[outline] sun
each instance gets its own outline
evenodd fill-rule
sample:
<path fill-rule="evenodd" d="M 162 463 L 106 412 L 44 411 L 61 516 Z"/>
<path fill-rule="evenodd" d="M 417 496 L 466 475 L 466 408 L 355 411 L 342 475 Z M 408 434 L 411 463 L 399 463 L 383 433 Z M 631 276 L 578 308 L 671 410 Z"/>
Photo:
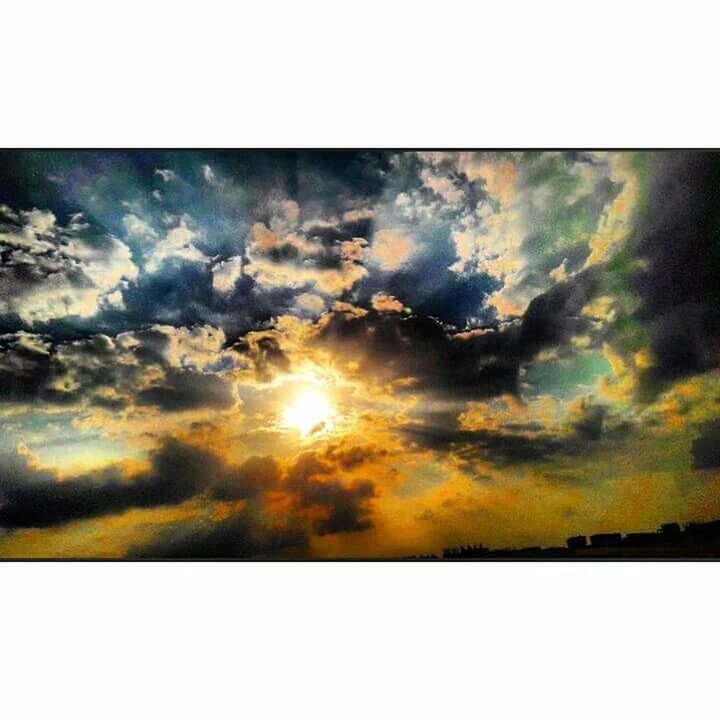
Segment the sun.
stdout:
<path fill-rule="evenodd" d="M 292 403 L 285 410 L 283 414 L 283 424 L 287 427 L 298 430 L 301 436 L 304 437 L 327 427 L 334 414 L 333 409 L 328 399 L 321 391 L 311 388 L 307 388 L 300 391 L 295 397 Z"/>

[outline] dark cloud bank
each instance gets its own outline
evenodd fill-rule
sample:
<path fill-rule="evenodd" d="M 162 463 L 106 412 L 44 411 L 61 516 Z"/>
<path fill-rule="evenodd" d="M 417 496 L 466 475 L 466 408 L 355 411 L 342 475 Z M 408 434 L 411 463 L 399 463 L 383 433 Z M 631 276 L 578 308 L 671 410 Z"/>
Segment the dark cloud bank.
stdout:
<path fill-rule="evenodd" d="M 310 530 L 320 535 L 361 531 L 373 527 L 370 504 L 376 493 L 375 484 L 366 480 L 348 483 L 338 479 L 338 473 L 366 461 L 361 449 L 353 448 L 338 454 L 325 453 L 322 457 L 311 452 L 300 455 L 285 473 L 273 457 L 252 457 L 238 465 L 229 464 L 213 453 L 168 437 L 150 456 L 151 468 L 127 478 L 119 466 L 95 473 L 61 480 L 52 472 L 34 467 L 28 457 L 15 453 L 0 457 L 0 527 L 10 530 L 58 526 L 75 521 L 121 513 L 130 509 L 155 508 L 175 505 L 197 497 L 218 501 L 248 500 L 247 504 L 222 520 L 201 519 L 177 523 L 146 546 L 131 548 L 130 555 L 140 557 L 243 557 L 274 554 L 307 545 Z M 282 492 L 289 500 L 295 511 L 281 523 L 268 515 L 264 494 L 269 491 Z M 314 510 L 314 519 L 309 527 L 301 521 L 304 511 Z"/>

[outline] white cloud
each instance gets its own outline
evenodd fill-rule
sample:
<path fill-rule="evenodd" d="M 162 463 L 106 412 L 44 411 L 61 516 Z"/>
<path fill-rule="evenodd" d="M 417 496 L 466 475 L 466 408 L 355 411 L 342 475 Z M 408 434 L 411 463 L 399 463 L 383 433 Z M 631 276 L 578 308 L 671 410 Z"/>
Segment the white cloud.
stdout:
<path fill-rule="evenodd" d="M 56 218 L 52 212 L 35 209 L 31 211 L 22 213 L 26 223 L 27 228 L 36 234 L 53 234 L 55 226 Z"/>
<path fill-rule="evenodd" d="M 176 179 L 177 177 L 176 173 L 172 170 L 168 169 L 155 169 L 155 175 L 160 176 L 165 183 L 170 182 Z"/>
<path fill-rule="evenodd" d="M 295 305 L 300 314 L 306 315 L 312 317 L 320 315 L 326 308 L 324 299 L 319 295 L 311 293 L 302 293 L 295 298 Z"/>
<path fill-rule="evenodd" d="M 93 234 L 81 215 L 75 214 L 67 226 L 59 226 L 52 212 L 35 209 L 15 214 L 18 222 L 8 226 L 0 226 L 0 247 L 7 252 L 0 271 L 0 313 L 15 313 L 25 322 L 30 324 L 68 316 L 90 317 L 108 302 L 104 298 L 113 294 L 122 281 L 136 279 L 138 270 L 132 259 L 130 248 L 114 236 Z"/>
<path fill-rule="evenodd" d="M 208 257 L 194 245 L 194 240 L 199 237 L 198 233 L 187 227 L 185 220 L 181 220 L 180 225 L 168 231 L 164 238 L 157 242 L 149 253 L 145 268 L 147 272 L 152 273 L 156 272 L 166 260 L 175 258 L 195 262 L 205 263 L 209 261 Z"/>
<path fill-rule="evenodd" d="M 203 177 L 208 183 L 213 184 L 217 182 L 217 179 L 215 174 L 211 167 L 207 164 L 203 164 L 202 169 Z"/>
<path fill-rule="evenodd" d="M 399 269 L 407 263 L 416 250 L 413 240 L 408 234 L 401 230 L 389 228 L 377 231 L 374 235 L 371 250 L 371 258 L 385 271 L 394 271 Z"/>
<path fill-rule="evenodd" d="M 131 213 L 124 216 L 122 222 L 128 236 L 137 238 L 152 239 L 157 238 L 157 233 L 148 222 L 137 216 L 136 214 Z"/>
<path fill-rule="evenodd" d="M 229 294 L 234 290 L 236 282 L 242 276 L 242 259 L 239 255 L 220 262 L 212 267 L 213 281 L 213 289 L 220 294 Z"/>
<path fill-rule="evenodd" d="M 376 214 L 374 208 L 360 208 L 344 212 L 342 218 L 344 222 L 356 222 L 364 220 L 370 220 L 374 218 Z"/>
<path fill-rule="evenodd" d="M 442 198 L 450 205 L 457 205 L 463 202 L 465 195 L 464 190 L 456 185 L 454 181 L 449 177 L 433 173 L 429 168 L 423 168 L 420 175 L 424 185 Z"/>

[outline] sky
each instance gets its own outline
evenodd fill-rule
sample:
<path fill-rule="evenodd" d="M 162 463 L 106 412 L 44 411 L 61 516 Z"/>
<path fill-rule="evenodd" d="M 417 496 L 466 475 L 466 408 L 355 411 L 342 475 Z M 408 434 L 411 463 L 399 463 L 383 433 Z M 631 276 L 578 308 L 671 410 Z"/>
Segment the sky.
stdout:
<path fill-rule="evenodd" d="M 480 543 L 490 547 L 558 546 L 577 533 L 653 530 L 663 522 L 720 518 L 720 158 L 716 152 L 519 152 L 137 151 L 5 151 L 0 159 L 0 557 L 198 558 L 284 558 L 399 557 L 440 552 L 449 545 Z"/>

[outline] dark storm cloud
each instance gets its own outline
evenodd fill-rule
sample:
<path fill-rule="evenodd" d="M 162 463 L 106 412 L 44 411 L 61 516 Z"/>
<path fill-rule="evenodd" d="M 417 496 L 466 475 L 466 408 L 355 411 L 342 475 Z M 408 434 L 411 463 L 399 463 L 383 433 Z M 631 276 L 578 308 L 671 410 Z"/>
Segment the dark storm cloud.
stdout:
<path fill-rule="evenodd" d="M 38 397 L 42 393 L 51 370 L 51 359 L 48 348 L 41 338 L 21 333 L 0 335 L 0 401 L 10 402 L 28 400 Z"/>
<path fill-rule="evenodd" d="M 216 408 L 221 409 L 231 407 L 236 400 L 232 383 L 216 375 L 182 371 L 168 371 L 162 383 L 141 390 L 136 397 L 136 402 L 140 405 L 150 405 L 169 412 L 176 412 L 199 408 Z"/>
<path fill-rule="evenodd" d="M 280 465 L 271 457 L 250 457 L 239 465 L 229 464 L 213 453 L 171 438 L 166 438 L 160 446 L 150 454 L 151 469 L 130 477 L 124 477 L 121 466 L 114 466 L 98 472 L 60 480 L 53 472 L 35 467 L 23 455 L 9 454 L 0 459 L 0 527 L 11 529 L 60 525 L 73 521 L 120 513 L 131 508 L 149 508 L 180 503 L 199 495 L 222 501 L 259 498 L 264 492 L 278 487 L 282 476 Z M 222 527 L 213 525 L 207 537 L 201 532 L 202 541 L 214 545 L 225 532 L 235 527 L 232 523 Z M 343 502 L 343 497 L 339 495 L 327 500 L 328 505 L 337 506 L 337 513 L 351 512 Z"/>
<path fill-rule="evenodd" d="M 560 455 L 571 456 L 592 452 L 603 439 L 618 439 L 627 436 L 631 429 L 628 423 L 612 419 L 612 423 L 608 422 L 608 408 L 589 402 L 583 402 L 565 430 L 549 432 L 540 423 L 504 423 L 502 430 L 488 429 L 467 429 L 458 426 L 456 413 L 430 413 L 420 414 L 423 425 L 406 425 L 401 428 L 402 434 L 410 441 L 421 447 L 441 452 L 453 452 L 457 457 L 467 460 L 478 458 L 491 461 L 498 465 L 507 465 L 548 460 Z"/>
<path fill-rule="evenodd" d="M 642 302 L 635 316 L 648 332 L 655 364 L 641 374 L 641 392 L 643 399 L 650 400 L 674 380 L 718 367 L 720 356 L 720 154 L 699 152 L 666 153 L 656 159 L 657 167 L 649 201 L 631 244 L 634 257 L 643 261 L 643 267 L 632 275 L 631 286 Z"/>
<path fill-rule="evenodd" d="M 581 309 L 595 291 L 596 285 L 593 272 L 587 271 L 571 283 L 562 283 L 532 301 L 521 320 L 488 328 L 459 332 L 434 318 L 415 315 L 369 312 L 363 315 L 340 311 L 330 314 L 323 320 L 318 337 L 319 341 L 331 345 L 336 353 L 348 356 L 361 364 L 361 372 L 391 380 L 412 377 L 411 391 L 418 389 L 448 397 L 469 400 L 518 393 L 518 374 L 521 363 L 529 360 L 541 350 L 568 342 L 570 337 L 585 331 L 590 321 L 580 316 Z"/>
<path fill-rule="evenodd" d="M 370 518 L 366 502 L 375 496 L 375 485 L 369 481 L 360 481 L 349 488 L 337 481 L 317 483 L 309 483 L 299 495 L 301 504 L 308 507 L 321 507 L 327 509 L 327 514 L 314 522 L 313 527 L 317 535 L 324 535 L 360 531 L 372 528 L 374 524 Z"/>
<path fill-rule="evenodd" d="M 284 474 L 272 457 L 254 457 L 217 475 L 206 490 L 207 495 L 217 500 L 226 501 L 248 498 L 252 503 L 225 520 L 217 521 L 206 519 L 176 524 L 148 544 L 130 549 L 129 557 L 152 558 L 238 558 L 282 556 L 306 549 L 309 541 L 308 531 L 300 521 L 291 519 L 279 526 L 264 516 L 261 492 L 275 490 L 287 495 L 296 513 L 311 512 L 310 527 L 319 536 L 368 530 L 373 527 L 371 501 L 377 494 L 375 484 L 367 480 L 343 482 L 334 476 L 338 470 L 354 468 L 383 454 L 381 449 L 366 446 L 348 447 L 333 446 L 321 454 L 310 452 L 301 454 Z"/>
<path fill-rule="evenodd" d="M 720 468 L 720 420 L 715 420 L 704 424 L 700 428 L 701 433 L 699 437 L 694 440 L 692 444 L 692 468 L 698 470 L 702 470 Z"/>
<path fill-rule="evenodd" d="M 238 467 L 216 478 L 211 482 L 208 493 L 212 498 L 223 501 L 232 501 L 254 497 L 261 493 L 278 487 L 282 475 L 282 471 L 278 463 L 272 456 L 254 456 L 249 458 Z"/>
<path fill-rule="evenodd" d="M 72 521 L 119 513 L 132 508 L 147 508 L 180 503 L 201 492 L 210 478 L 223 472 L 222 464 L 212 454 L 168 438 L 150 457 L 151 469 L 129 479 L 123 478 L 120 468 L 112 467 L 93 475 L 84 475 L 60 481 L 53 473 L 35 468 L 23 457 L 16 455 L 3 458 L 0 468 L 0 528 L 42 527 L 60 525 Z"/>
<path fill-rule="evenodd" d="M 588 441 L 596 441 L 600 439 L 603 433 L 603 427 L 607 412 L 607 408 L 599 405 L 588 405 L 583 408 L 580 416 L 571 425 L 581 439 Z"/>
<path fill-rule="evenodd" d="M 127 555 L 132 558 L 177 558 L 194 559 L 270 557 L 306 548 L 309 540 L 302 528 L 297 526 L 274 526 L 266 524 L 249 509 L 245 509 L 222 521 L 207 520 L 176 524 L 146 545 L 131 548 Z"/>
<path fill-rule="evenodd" d="M 590 324 L 588 318 L 581 316 L 582 307 L 596 295 L 601 286 L 598 269 L 589 269 L 577 275 L 570 281 L 559 283 L 546 292 L 535 297 L 530 303 L 522 318 L 522 323 L 519 339 L 519 343 L 526 357 L 530 357 L 544 348 L 555 347 L 567 342 L 570 337 L 586 332 Z"/>
<path fill-rule="evenodd" d="M 285 489 L 291 493 L 298 509 L 313 509 L 321 512 L 322 516 L 313 521 L 313 529 L 317 534 L 322 535 L 360 531 L 375 527 L 372 519 L 370 502 L 376 495 L 375 484 L 367 480 L 361 480 L 348 484 L 332 477 L 336 469 L 326 461 L 329 456 L 321 457 L 311 451 L 299 456 L 294 464 L 288 470 L 285 481 Z"/>
<path fill-rule="evenodd" d="M 112 353 L 108 353 L 104 345 L 107 338 L 98 335 L 87 343 L 73 346 L 73 350 L 86 359 L 92 357 L 100 362 L 73 365 L 73 371 L 82 382 L 83 390 L 72 389 L 63 380 L 69 368 L 65 360 L 58 357 L 57 346 L 53 346 L 47 336 L 19 332 L 0 336 L 0 402 L 20 402 L 39 401 L 53 405 L 60 404 L 73 405 L 85 397 L 91 397 L 93 391 L 102 386 L 115 385 L 119 387 L 125 383 L 119 382 L 119 370 L 114 366 Z M 135 369 L 127 368 L 127 372 L 135 376 Z"/>
<path fill-rule="evenodd" d="M 0 457 L 0 528 L 12 529 L 59 526 L 70 522 L 117 514 L 133 508 L 152 508 L 178 504 L 197 496 L 223 502 L 249 500 L 253 510 L 232 515 L 227 521 L 196 520 L 178 525 L 145 548 L 135 548 L 131 553 L 139 556 L 238 557 L 276 553 L 287 548 L 304 546 L 308 539 L 298 519 L 281 527 L 267 525 L 257 519 L 265 507 L 267 491 L 276 491 L 288 498 L 295 513 L 310 512 L 310 527 L 319 535 L 360 531 L 373 527 L 370 502 L 376 495 L 375 483 L 365 480 L 343 482 L 334 475 L 339 470 L 354 468 L 382 453 L 371 448 L 330 448 L 321 457 L 312 452 L 301 455 L 284 474 L 275 458 L 254 456 L 237 465 L 227 462 L 214 453 L 168 437 L 150 456 L 150 469 L 128 476 L 118 464 L 96 472 L 60 480 L 53 471 L 37 467 L 24 455 L 13 453 Z"/>
<path fill-rule="evenodd" d="M 482 334 L 461 336 L 449 333 L 445 327 L 432 318 L 416 316 L 405 317 L 395 314 L 370 312 L 363 316 L 338 312 L 329 317 L 319 333 L 319 341 L 332 346 L 335 353 L 361 363 L 361 373 L 388 379 L 413 378 L 413 387 L 445 395 L 472 398 L 516 391 L 519 358 L 515 351 L 516 327 L 501 331 L 492 330 Z"/>
<path fill-rule="evenodd" d="M 452 451 L 460 458 L 469 459 L 481 457 L 492 460 L 499 464 L 514 464 L 548 459 L 562 451 L 565 445 L 558 439 L 548 435 L 524 435 L 482 430 L 468 430 L 455 427 L 431 426 L 405 426 L 401 430 L 407 439 L 424 448 L 443 452 Z"/>

